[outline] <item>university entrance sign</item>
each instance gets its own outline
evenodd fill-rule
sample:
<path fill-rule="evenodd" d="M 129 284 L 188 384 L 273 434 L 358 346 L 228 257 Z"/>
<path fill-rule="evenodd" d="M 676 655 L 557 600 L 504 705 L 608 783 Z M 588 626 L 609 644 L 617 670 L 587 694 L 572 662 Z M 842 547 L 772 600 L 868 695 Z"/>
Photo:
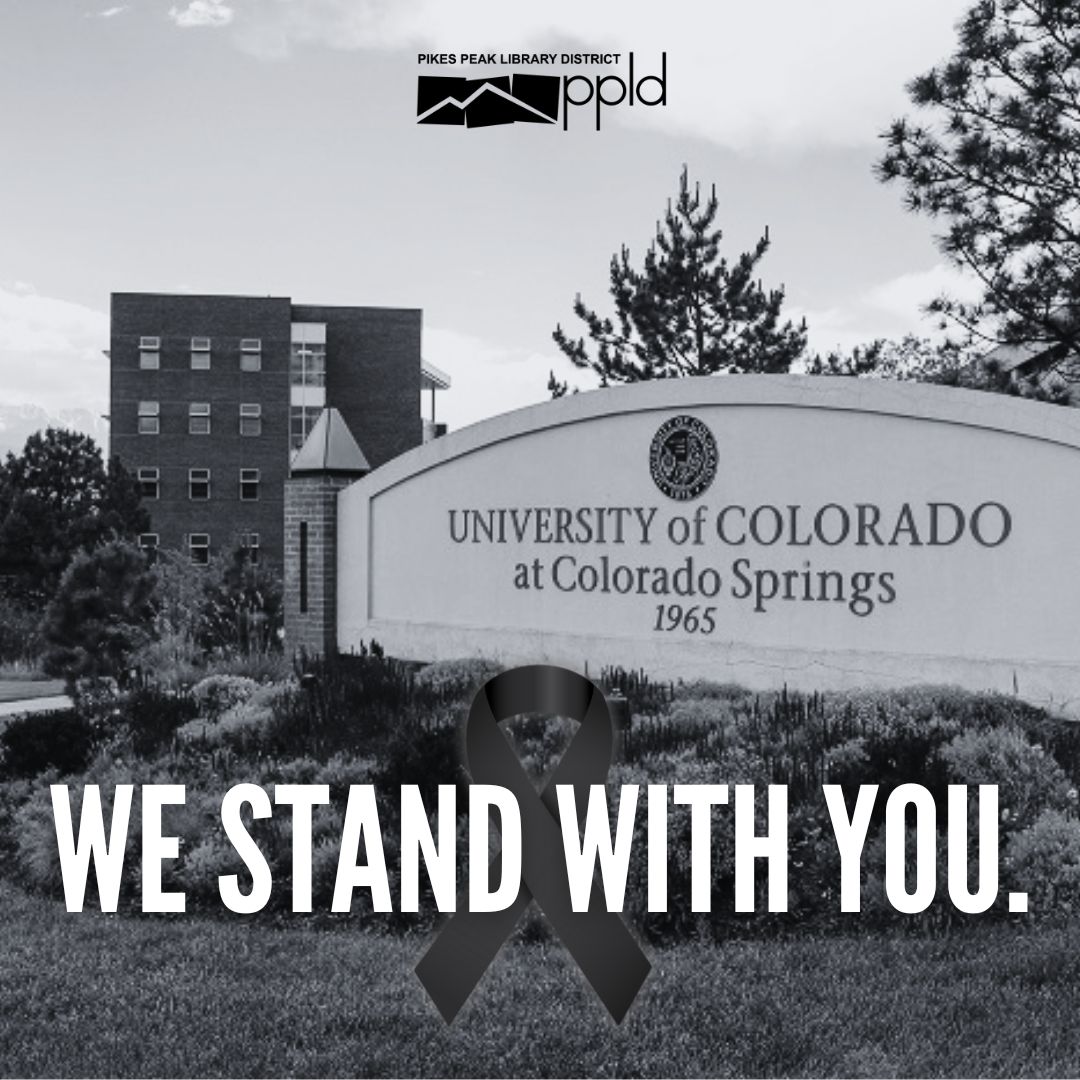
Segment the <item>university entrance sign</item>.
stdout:
<path fill-rule="evenodd" d="M 706 677 L 764 688 L 785 684 L 804 689 L 937 682 L 1010 692 L 1078 711 L 1080 684 L 1080 412 L 998 396 L 924 385 L 809 377 L 735 376 L 651 382 L 582 394 L 494 418 L 407 453 L 342 491 L 338 498 L 337 639 L 344 650 L 375 638 L 393 655 L 426 660 L 481 655 L 509 662 L 641 666 L 663 677 Z"/>

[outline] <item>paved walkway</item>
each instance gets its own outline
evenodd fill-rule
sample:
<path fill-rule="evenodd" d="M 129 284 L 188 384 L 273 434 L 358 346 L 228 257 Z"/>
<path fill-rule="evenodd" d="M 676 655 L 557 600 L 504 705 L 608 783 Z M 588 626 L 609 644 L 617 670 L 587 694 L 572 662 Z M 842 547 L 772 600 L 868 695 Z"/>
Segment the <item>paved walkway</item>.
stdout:
<path fill-rule="evenodd" d="M 51 697 L 60 695 L 64 693 L 65 685 L 62 680 L 52 679 L 0 679 L 0 702 L 17 701 L 27 700 L 42 697 Z"/>
<path fill-rule="evenodd" d="M 72 701 L 64 692 L 64 683 L 60 680 L 0 680 L 0 716 L 6 716 L 67 708 L 72 707 Z"/>
<path fill-rule="evenodd" d="M 73 707 L 73 703 L 70 697 L 62 695 L 46 696 L 15 701 L 0 702 L 0 717 L 65 709 Z"/>

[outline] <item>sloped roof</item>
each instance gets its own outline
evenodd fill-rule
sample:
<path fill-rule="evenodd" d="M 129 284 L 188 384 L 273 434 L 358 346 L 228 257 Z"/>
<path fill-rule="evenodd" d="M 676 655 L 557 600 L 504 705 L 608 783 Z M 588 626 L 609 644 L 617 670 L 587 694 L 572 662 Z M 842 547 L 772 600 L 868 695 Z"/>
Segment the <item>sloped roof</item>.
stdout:
<path fill-rule="evenodd" d="M 1030 362 L 1044 356 L 1049 352 L 1051 345 L 1047 343 L 1024 342 L 1016 344 L 1000 344 L 981 357 L 985 361 L 994 361 L 1002 371 L 1009 372 L 1021 367 Z"/>
<path fill-rule="evenodd" d="M 324 408 L 307 438 L 291 465 L 291 474 L 329 473 L 351 475 L 362 475 L 370 472 L 371 467 L 343 418 L 336 408 Z"/>
<path fill-rule="evenodd" d="M 982 357 L 984 361 L 994 361 L 1004 372 L 1010 372 L 1029 364 L 1054 360 L 1049 354 L 1062 344 L 1060 340 L 1047 337 L 1040 340 L 1032 340 L 1011 344 L 1000 344 Z M 1047 320 L 1052 326 L 1075 332 L 1080 321 L 1075 305 L 1059 304 L 1049 315 Z"/>

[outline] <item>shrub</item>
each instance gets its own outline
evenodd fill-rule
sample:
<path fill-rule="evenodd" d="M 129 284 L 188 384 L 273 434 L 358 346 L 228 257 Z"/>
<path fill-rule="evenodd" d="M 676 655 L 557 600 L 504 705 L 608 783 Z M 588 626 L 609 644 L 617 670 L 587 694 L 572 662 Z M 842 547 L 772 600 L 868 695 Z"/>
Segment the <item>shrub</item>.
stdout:
<path fill-rule="evenodd" d="M 632 751 L 609 772 L 609 791 L 620 783 L 725 783 L 758 787 L 756 833 L 765 832 L 766 784 L 789 784 L 789 913 L 737 914 L 733 910 L 733 807 L 717 806 L 711 832 L 713 912 L 691 911 L 690 824 L 686 807 L 669 807 L 669 911 L 648 913 L 645 793 L 642 789 L 626 897 L 630 921 L 652 940 L 851 929 L 854 918 L 840 914 L 838 857 L 821 790 L 822 782 L 881 785 L 865 854 L 865 909 L 857 927 L 886 925 L 938 931 L 954 917 L 943 886 L 934 908 L 919 918 L 900 916 L 883 900 L 881 816 L 891 787 L 900 782 L 927 782 L 941 795 L 946 782 L 998 783 L 1013 828 L 1002 875 L 1031 893 L 1033 911 L 1068 912 L 1078 900 L 1072 873 L 1080 864 L 1078 826 L 1053 811 L 1072 805 L 1071 783 L 1054 760 L 1054 748 L 1072 748 L 1070 727 L 1011 699 L 932 687 L 822 695 L 748 692 L 719 684 L 670 687 L 626 675 L 626 685 L 659 712 L 634 716 L 628 740 Z M 275 783 L 328 784 L 332 802 L 314 813 L 315 910 L 327 911 L 336 874 L 342 816 L 350 784 L 376 784 L 391 873 L 400 828 L 397 792 L 402 784 L 418 784 L 429 808 L 435 808 L 437 786 L 463 779 L 459 725 L 474 691 L 497 667 L 484 661 L 447 662 L 420 670 L 386 658 L 374 646 L 357 656 L 305 662 L 297 680 L 262 687 L 217 663 L 193 694 L 153 685 L 127 692 L 79 694 L 78 708 L 92 735 L 88 754 L 79 781 L 108 784 L 127 778 L 114 759 L 135 760 L 139 782 L 184 782 L 188 790 L 188 805 L 167 811 L 167 830 L 182 839 L 180 858 L 165 865 L 165 881 L 218 913 L 217 875 L 244 871 L 223 837 L 217 813 L 224 787 L 249 780 L 271 791 Z M 7 852 L 31 884 L 55 889 L 55 833 L 41 781 L 10 780 L 0 798 L 0 852 Z M 538 780 L 548 775 L 577 728 L 568 718 L 525 715 L 505 725 L 522 765 Z M 278 914 L 288 909 L 291 829 L 287 811 L 250 826 L 279 883 L 270 906 Z M 378 917 L 380 926 L 421 925 L 431 911 L 419 916 Z M 125 872 L 125 888 L 137 893 L 137 860 Z M 109 752 L 91 756 L 94 743 L 111 737 Z M 74 741 L 59 734 L 46 742 L 69 750 Z M 137 859 L 136 823 L 128 858 Z M 46 755 L 35 770 L 59 764 Z M 370 907 L 361 889 L 357 910 Z"/>
<path fill-rule="evenodd" d="M 464 658 L 432 663 L 425 666 L 416 675 L 416 687 L 418 691 L 429 694 L 435 699 L 471 702 L 475 695 L 484 684 L 504 669 L 501 664 L 482 658 Z"/>
<path fill-rule="evenodd" d="M 469 707 L 482 686 L 504 669 L 500 664 L 481 658 L 466 658 L 432 663 L 424 667 L 417 673 L 413 682 L 413 710 L 418 719 L 429 727 L 450 726 L 461 727 L 467 716 Z"/>
<path fill-rule="evenodd" d="M 691 747 L 680 751 L 655 754 L 646 759 L 614 766 L 608 777 L 609 805 L 614 812 L 620 784 L 639 784 L 639 797 L 624 905 L 631 921 L 650 941 L 669 942 L 700 936 L 721 936 L 734 931 L 744 932 L 755 917 L 734 914 L 734 864 L 733 793 L 729 786 L 729 805 L 718 805 L 713 809 L 710 833 L 711 913 L 693 912 L 691 891 L 692 875 L 691 811 L 687 805 L 668 805 L 667 856 L 668 878 L 667 907 L 665 912 L 648 912 L 648 817 L 645 806 L 647 784 L 762 783 L 764 764 L 744 750 L 735 750 L 719 763 L 701 759 Z M 765 787 L 758 788 L 756 833 L 765 832 Z M 758 911 L 764 911 L 765 903 L 758 901 Z M 758 875 L 760 889 L 765 877 Z"/>
<path fill-rule="evenodd" d="M 512 718 L 503 728 L 524 769 L 536 781 L 545 779 L 556 766 L 577 730 L 577 722 L 565 717 L 550 717 L 542 715 L 529 715 Z"/>
<path fill-rule="evenodd" d="M 272 721 L 266 732 L 267 747 L 277 753 L 292 756 L 311 752 L 325 758 L 341 750 L 367 752 L 389 733 L 415 717 L 413 682 L 410 665 L 384 657 L 380 649 L 374 646 L 357 654 L 320 658 L 301 658 L 299 688 L 292 689 L 275 700 Z"/>
<path fill-rule="evenodd" d="M 154 582 L 143 553 L 131 543 L 113 541 L 94 550 L 77 554 L 63 574 L 55 595 L 46 610 L 42 625 L 46 646 L 44 665 L 48 673 L 73 679 L 84 676 L 120 676 L 129 669 L 133 653 L 149 640 L 153 615 L 152 602 Z"/>
<path fill-rule="evenodd" d="M 756 695 L 745 687 L 732 683 L 719 683 L 704 679 L 696 679 L 678 683 L 673 690 L 673 701 L 692 699 L 703 699 L 727 702 L 733 706 L 739 705 L 748 706 Z"/>
<path fill-rule="evenodd" d="M 273 649 L 268 651 L 234 652 L 218 652 L 206 661 L 208 668 L 217 674 L 221 674 L 245 677 L 260 683 L 281 683 L 293 677 L 295 673 L 290 659 L 286 657 L 282 650 Z"/>
<path fill-rule="evenodd" d="M 351 756 L 339 753 L 333 757 L 318 769 L 313 782 L 329 785 L 331 800 L 346 800 L 350 786 L 356 784 L 368 784 L 373 783 L 379 768 L 378 762 L 372 758 Z"/>
<path fill-rule="evenodd" d="M 115 726 L 117 738 L 125 740 L 134 754 L 140 757 L 151 757 L 170 746 L 178 729 L 198 715 L 199 709 L 198 703 L 190 693 L 166 690 L 151 684 L 120 695 L 109 722 Z"/>
<path fill-rule="evenodd" d="M 254 680 L 241 676 L 221 674 L 213 674 L 199 681 L 191 690 L 191 694 L 199 708 L 201 715 L 215 719 L 231 708 L 248 700 L 259 686 Z"/>
<path fill-rule="evenodd" d="M 49 770 L 34 787 L 29 796 L 14 813 L 15 861 L 21 884 L 33 890 L 58 896 L 63 891 L 50 786 L 61 779 L 56 770 Z M 77 829 L 80 824 L 84 783 L 100 784 L 104 821 L 110 823 L 115 786 L 122 783 L 136 783 L 131 766 L 110 762 L 95 768 L 68 786 L 73 827 Z M 141 830 L 141 802 L 137 788 L 131 806 L 121 889 L 121 896 L 131 897 L 139 894 L 138 855 Z M 90 873 L 87 880 L 86 902 L 89 907 L 97 903 L 96 874 Z"/>
<path fill-rule="evenodd" d="M 447 727 L 428 730 L 412 725 L 403 725 L 392 732 L 376 758 L 379 763 L 374 780 L 381 790 L 397 792 L 402 784 L 417 784 L 427 805 L 435 805 L 438 785 L 462 782 L 465 778 L 459 750 L 458 733 Z"/>
<path fill-rule="evenodd" d="M 941 749 L 940 756 L 951 782 L 971 785 L 994 784 L 999 788 L 999 804 L 1006 830 L 1014 830 L 1026 828 L 1046 808 L 1065 809 L 1069 804 L 1070 783 L 1061 767 L 1041 746 L 1031 744 L 1018 731 L 1008 728 L 996 728 L 983 731 L 969 731 L 957 736 Z"/>
<path fill-rule="evenodd" d="M 218 875 L 239 874 L 242 892 L 250 888 L 250 877 L 247 873 L 243 862 L 227 838 L 217 833 L 211 833 L 198 841 L 187 851 L 175 873 L 176 881 L 193 903 L 215 905 L 220 902 Z"/>
<path fill-rule="evenodd" d="M 163 689 L 184 690 L 190 687 L 205 675 L 204 659 L 201 651 L 190 637 L 180 631 L 167 629 L 159 632 L 159 636 L 145 645 L 134 659 L 136 668 Z"/>
<path fill-rule="evenodd" d="M 0 730 L 0 773 L 6 778 L 31 778 L 53 767 L 63 774 L 76 773 L 87 765 L 95 740 L 94 725 L 73 709 L 53 711 L 33 713 L 11 718 Z"/>
<path fill-rule="evenodd" d="M 935 898 L 924 912 L 913 914 L 904 913 L 895 909 L 889 901 L 885 888 L 887 847 L 885 829 L 881 828 L 865 844 L 862 861 L 861 914 L 858 925 L 896 925 L 927 930 L 939 930 L 947 926 L 958 915 L 948 898 L 948 866 L 947 835 L 943 832 L 935 833 Z M 913 887 L 915 876 L 916 837 L 914 827 L 905 828 L 904 841 L 905 878 L 909 889 Z M 836 873 L 836 887 L 839 892 L 839 872 Z"/>
<path fill-rule="evenodd" d="M 1080 822 L 1055 809 L 1045 810 L 1029 827 L 1010 836 L 1005 849 L 1006 877 L 1012 885 L 1028 894 L 1030 911 L 1035 918 L 1048 918 L 1057 915 L 1075 915 L 1080 909 Z"/>
<path fill-rule="evenodd" d="M 225 563 L 220 575 L 207 581 L 204 589 L 196 635 L 197 642 L 208 652 L 216 650 L 239 654 L 262 653 L 280 649 L 280 635 L 283 625 L 283 585 L 279 574 L 260 564 L 252 564 L 245 549 L 238 546 Z"/>
<path fill-rule="evenodd" d="M 718 755 L 733 738 L 738 722 L 730 701 L 722 697 L 676 697 L 665 717 L 644 720 L 637 731 L 631 730 L 626 751 L 634 753 L 660 752 L 690 746 L 695 747 L 701 756 Z"/>
<path fill-rule="evenodd" d="M 644 672 L 629 670 L 619 667 L 606 667 L 601 670 L 597 683 L 606 694 L 615 693 L 626 699 L 631 715 L 653 716 L 665 711 L 673 699 L 674 691 L 672 684 L 654 682 Z"/>
<path fill-rule="evenodd" d="M 340 856 L 340 829 L 336 837 L 327 836 L 317 841 L 313 838 L 312 855 L 312 900 L 313 908 L 325 910 L 329 910 L 332 903 Z"/>
<path fill-rule="evenodd" d="M 867 775 L 867 768 L 869 757 L 866 746 L 866 738 L 856 737 L 827 748 L 824 755 L 824 763 L 825 783 L 856 784 Z"/>
<path fill-rule="evenodd" d="M 183 743 L 199 742 L 208 747 L 228 747 L 241 753 L 256 752 L 266 748 L 268 743 L 266 733 L 273 723 L 275 705 L 279 699 L 293 692 L 295 686 L 257 686 L 248 698 L 237 703 L 226 710 L 214 721 L 200 718 L 187 722 L 176 730 L 177 738 Z"/>
<path fill-rule="evenodd" d="M 251 564 L 244 549 L 238 547 L 231 554 L 212 556 L 208 566 L 195 566 L 181 553 L 163 549 L 154 568 L 155 586 L 155 630 L 159 636 L 173 635 L 197 644 L 200 654 L 222 653 L 228 656 L 280 652 L 280 632 L 282 624 L 282 582 L 276 574 L 265 567 Z"/>
<path fill-rule="evenodd" d="M 262 770 L 258 782 L 264 787 L 274 784 L 292 784 L 307 785 L 315 783 L 322 766 L 320 761 L 310 756 L 300 756 L 293 758 L 276 761 L 269 764 Z"/>
<path fill-rule="evenodd" d="M 61 887 L 60 869 L 50 788 L 43 781 L 25 800 L 12 815 L 11 834 L 15 850 L 15 863 L 22 886 L 38 892 L 58 893 Z M 73 798 L 72 821 L 80 821 L 81 789 L 76 787 Z M 55 782 L 60 778 L 54 769 L 49 776 L 40 779 Z"/>

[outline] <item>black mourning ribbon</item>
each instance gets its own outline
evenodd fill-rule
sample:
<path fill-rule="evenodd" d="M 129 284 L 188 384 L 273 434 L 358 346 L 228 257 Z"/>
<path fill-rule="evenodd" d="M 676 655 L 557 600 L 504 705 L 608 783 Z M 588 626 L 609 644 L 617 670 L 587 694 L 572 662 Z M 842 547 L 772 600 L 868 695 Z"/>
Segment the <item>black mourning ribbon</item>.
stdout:
<path fill-rule="evenodd" d="M 555 786 L 566 783 L 574 787 L 579 822 L 584 823 L 590 785 L 604 784 L 614 750 L 614 729 L 604 694 L 590 680 L 568 669 L 546 665 L 513 668 L 489 680 L 474 699 L 465 729 L 466 764 L 473 783 L 502 786 L 512 792 L 520 808 L 522 835 L 522 883 L 513 905 L 497 912 L 472 912 L 462 908 L 452 915 L 417 966 L 415 972 L 447 1023 L 454 1019 L 532 900 L 536 901 L 615 1021 L 621 1022 L 652 966 L 618 913 L 607 911 L 601 881 L 594 876 L 588 911 L 574 912 L 571 902 Z M 581 724 L 546 785 L 539 794 L 498 723 L 526 712 L 572 717 Z M 501 852 L 491 861 L 491 881 L 501 880 Z"/>

